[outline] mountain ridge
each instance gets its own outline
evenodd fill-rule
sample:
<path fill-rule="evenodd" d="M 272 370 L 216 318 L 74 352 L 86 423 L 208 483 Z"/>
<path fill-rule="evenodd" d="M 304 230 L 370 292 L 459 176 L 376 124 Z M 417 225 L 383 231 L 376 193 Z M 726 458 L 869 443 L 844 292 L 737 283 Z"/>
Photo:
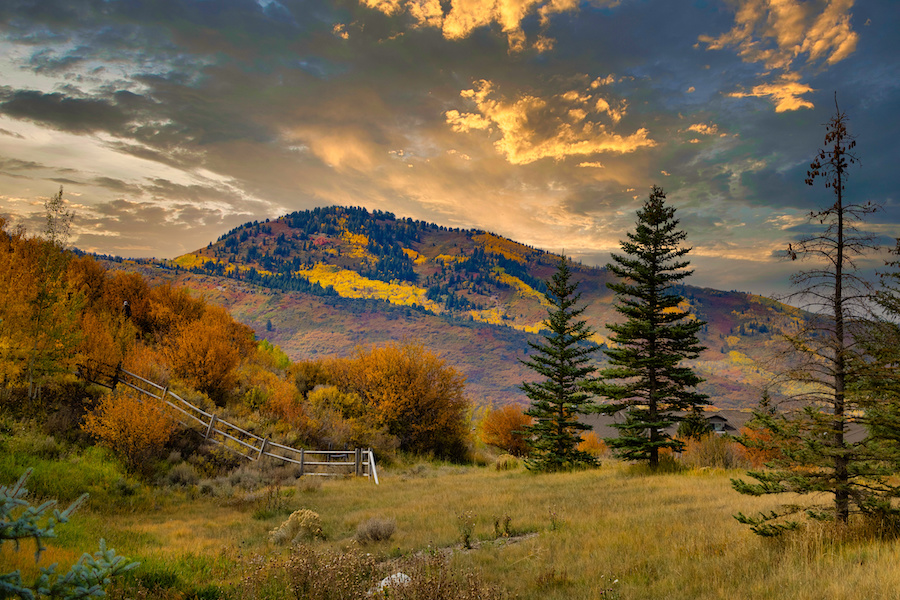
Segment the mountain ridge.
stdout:
<path fill-rule="evenodd" d="M 293 360 L 311 360 L 328 354 L 347 355 L 357 346 L 418 338 L 467 375 L 470 393 L 477 404 L 494 405 L 527 401 L 517 386 L 535 375 L 521 364 L 547 315 L 543 289 L 561 257 L 485 231 L 445 227 L 357 207 L 329 207 L 297 212 L 264 222 L 253 221 L 232 229 L 207 246 L 170 261 L 154 261 L 155 270 L 227 307 L 237 319 L 253 327 L 257 335 L 281 346 Z M 693 365 L 707 381 L 701 388 L 716 406 L 734 408 L 755 406 L 771 375 L 760 360 L 776 346 L 779 334 L 795 331 L 806 318 L 799 309 L 753 294 L 679 285 L 674 290 L 685 298 L 681 308 L 707 323 L 699 337 L 707 348 Z M 596 333 L 592 341 L 602 348 L 607 342 L 605 323 L 618 321 L 613 294 L 605 285 L 615 277 L 607 269 L 572 263 L 573 280 L 578 281 L 585 318 Z M 605 363 L 603 352 L 596 353 L 598 367 Z"/>

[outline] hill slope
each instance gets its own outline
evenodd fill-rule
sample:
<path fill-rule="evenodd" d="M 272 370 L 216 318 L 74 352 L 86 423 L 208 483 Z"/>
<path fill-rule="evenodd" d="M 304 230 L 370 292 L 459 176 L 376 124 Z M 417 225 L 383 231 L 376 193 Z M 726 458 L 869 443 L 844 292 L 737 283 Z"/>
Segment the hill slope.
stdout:
<path fill-rule="evenodd" d="M 269 222 L 244 224 L 204 248 L 176 259 L 167 275 L 226 306 L 236 317 L 285 350 L 295 360 L 350 353 L 357 344 L 380 344 L 391 340 L 420 339 L 469 376 L 469 390 L 476 403 L 525 402 L 516 386 L 532 374 L 518 360 L 528 353 L 527 341 L 538 333 L 547 310 L 543 298 L 544 281 L 553 273 L 559 257 L 483 231 L 453 229 L 357 208 L 334 207 L 294 213 Z M 702 388 L 718 407 L 746 407 L 755 405 L 769 374 L 750 357 L 763 357 L 776 342 L 778 334 L 795 330 L 804 318 L 801 311 L 756 295 L 685 286 L 677 288 L 686 300 L 683 308 L 706 322 L 700 341 L 708 347 L 694 366 L 708 380 Z M 602 346 L 606 341 L 605 323 L 618 319 L 613 307 L 614 296 L 604 285 L 613 277 L 606 269 L 572 265 L 586 309 L 584 316 L 597 333 L 593 341 Z"/>

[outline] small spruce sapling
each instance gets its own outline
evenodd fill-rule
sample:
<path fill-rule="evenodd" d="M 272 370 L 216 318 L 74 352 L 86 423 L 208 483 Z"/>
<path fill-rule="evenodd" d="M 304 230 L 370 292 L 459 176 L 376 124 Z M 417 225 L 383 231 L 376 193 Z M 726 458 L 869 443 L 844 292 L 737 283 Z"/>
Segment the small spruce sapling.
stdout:
<path fill-rule="evenodd" d="M 136 562 L 129 563 L 125 557 L 117 555 L 114 550 L 106 548 L 105 541 L 101 538 L 99 551 L 92 555 L 85 553 L 64 575 L 56 574 L 56 564 L 41 568 L 41 573 L 33 584 L 25 584 L 19 570 L 0 574 L 0 597 L 17 596 L 25 600 L 34 600 L 43 597 L 65 600 L 85 599 L 105 596 L 104 588 L 110 584 L 112 578 L 138 566 Z M 36 544 L 35 560 L 38 561 L 45 548 L 43 540 L 56 537 L 55 527 L 68 521 L 73 512 L 83 503 L 88 494 L 83 495 L 63 511 L 56 509 L 56 500 L 49 500 L 35 507 L 26 499 L 27 491 L 24 484 L 32 472 L 29 468 L 13 486 L 0 485 L 0 545 L 11 540 L 18 550 L 20 541 L 31 538 Z"/>

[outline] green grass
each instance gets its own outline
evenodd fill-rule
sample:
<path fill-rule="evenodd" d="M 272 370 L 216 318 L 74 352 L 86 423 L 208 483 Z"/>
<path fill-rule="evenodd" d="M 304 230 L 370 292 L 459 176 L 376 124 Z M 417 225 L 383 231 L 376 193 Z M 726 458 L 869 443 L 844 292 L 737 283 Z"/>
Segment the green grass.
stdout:
<path fill-rule="evenodd" d="M 610 461 L 596 471 L 536 475 L 520 469 L 510 471 L 429 463 L 393 466 L 381 473 L 381 486 L 364 479 L 328 479 L 318 489 L 282 495 L 280 510 L 267 515 L 258 503 L 202 496 L 189 488 L 176 491 L 143 486 L 129 496 L 108 493 L 105 505 L 83 508 L 60 532 L 58 557 L 95 551 L 100 536 L 120 553 L 142 562 L 125 583 L 132 592 L 118 590 L 119 597 L 128 597 L 138 588 L 150 598 L 239 597 L 240 585 L 266 562 L 290 555 L 290 549 L 271 545 L 267 535 L 293 511 L 303 507 L 319 513 L 326 539 L 308 542 L 318 552 L 344 553 L 358 547 L 354 539 L 359 525 L 375 518 L 395 521 L 395 533 L 386 541 L 368 543 L 363 549 L 388 571 L 395 560 L 418 555 L 445 554 L 455 572 L 478 572 L 484 582 L 518 598 L 720 599 L 731 598 L 789 599 L 895 597 L 900 584 L 900 550 L 895 543 L 845 537 L 843 543 L 825 526 L 777 541 L 758 538 L 732 518 L 735 512 L 755 513 L 785 499 L 743 497 L 731 490 L 729 479 L 743 472 L 708 469 L 653 475 L 640 468 Z M 62 460 L 54 474 L 83 487 L 94 476 L 109 484 L 122 476 L 109 459 L 90 451 Z M 460 514 L 471 514 L 471 550 L 463 548 Z M 495 522 L 508 517 L 512 537 L 498 536 Z M 63 471 L 81 463 L 88 466 L 79 479 Z"/>

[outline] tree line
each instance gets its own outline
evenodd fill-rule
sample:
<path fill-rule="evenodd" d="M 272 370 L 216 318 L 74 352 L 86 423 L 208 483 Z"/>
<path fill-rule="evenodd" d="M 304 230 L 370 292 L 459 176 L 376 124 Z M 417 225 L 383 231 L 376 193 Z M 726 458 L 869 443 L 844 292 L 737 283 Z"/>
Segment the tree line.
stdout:
<path fill-rule="evenodd" d="M 737 479 L 732 482 L 737 492 L 753 495 L 793 493 L 804 495 L 823 493 L 831 498 L 830 505 L 804 506 L 789 504 L 767 514 L 736 516 L 759 534 L 769 536 L 799 527 L 801 515 L 845 523 L 856 513 L 890 528 L 898 527 L 900 487 L 896 480 L 900 453 L 900 260 L 887 260 L 880 287 L 863 277 L 858 263 L 877 249 L 874 236 L 864 230 L 864 219 L 879 208 L 874 203 L 847 200 L 848 169 L 858 161 L 846 114 L 835 104 L 835 113 L 825 126 L 824 144 L 811 163 L 805 182 L 811 186 L 822 180 L 833 198 L 826 208 L 807 215 L 814 233 L 790 242 L 784 255 L 791 260 L 808 260 L 811 266 L 794 274 L 791 299 L 811 314 L 800 332 L 783 336 L 780 379 L 798 383 L 800 392 L 775 406 L 765 392 L 748 433 L 739 440 L 768 459 L 767 468 L 746 473 L 753 482 Z M 620 435 L 605 441 L 618 457 L 659 467 L 660 450 L 682 451 L 685 442 L 670 433 L 672 425 L 703 425 L 702 409 L 710 400 L 695 389 L 703 380 L 685 363 L 703 352 L 696 335 L 705 324 L 683 309 L 678 283 L 690 275 L 686 237 L 663 190 L 655 185 L 637 215 L 638 221 L 607 268 L 620 279 L 607 285 L 616 294 L 616 310 L 624 320 L 607 324 L 611 343 L 604 350 L 610 366 L 597 372 L 588 358 L 597 348 L 583 344 L 592 332 L 579 317 L 583 311 L 564 256 L 547 288 L 548 312 L 543 343 L 531 343 L 537 353 L 524 363 L 544 378 L 521 386 L 531 403 L 518 420 L 503 414 L 503 418 L 516 424 L 531 470 L 553 470 L 597 465 L 594 457 L 578 448 L 587 427 L 580 418 L 593 412 L 623 415 L 614 425 Z M 865 427 L 864 439 L 851 442 L 848 432 L 851 426 Z M 900 237 L 891 252 L 900 257 Z"/>

